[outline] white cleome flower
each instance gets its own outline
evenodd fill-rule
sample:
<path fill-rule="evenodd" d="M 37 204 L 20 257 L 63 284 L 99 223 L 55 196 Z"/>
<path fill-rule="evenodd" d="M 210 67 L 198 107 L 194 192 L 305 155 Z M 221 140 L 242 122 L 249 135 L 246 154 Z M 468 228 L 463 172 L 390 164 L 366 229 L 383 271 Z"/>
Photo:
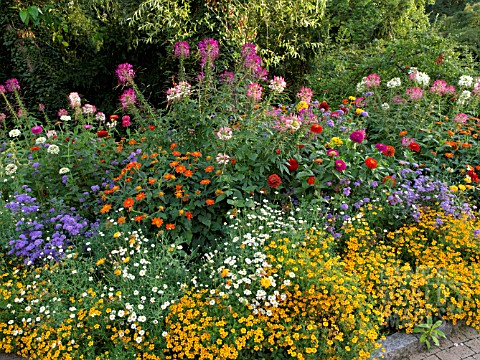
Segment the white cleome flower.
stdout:
<path fill-rule="evenodd" d="M 71 119 L 72 118 L 68 115 L 62 115 L 60 118 L 60 120 L 65 121 L 70 121 Z"/>
<path fill-rule="evenodd" d="M 9 134 L 10 137 L 16 137 L 20 136 L 21 133 L 20 130 L 16 129 L 14 129 L 10 131 Z"/>
<path fill-rule="evenodd" d="M 17 170 L 18 169 L 16 165 L 14 164 L 9 164 L 5 167 L 5 171 L 6 175 L 11 175 L 15 174 L 15 173 Z"/>
<path fill-rule="evenodd" d="M 395 88 L 401 86 L 401 79 L 397 77 L 395 77 L 388 81 L 386 85 L 389 88 Z"/>
<path fill-rule="evenodd" d="M 47 150 L 47 153 L 52 154 L 58 154 L 60 151 L 59 147 L 56 145 L 50 145 Z"/>
<path fill-rule="evenodd" d="M 459 86 L 468 87 L 472 86 L 473 82 L 473 77 L 466 75 L 462 75 L 459 80 L 458 83 Z"/>
<path fill-rule="evenodd" d="M 67 173 L 71 171 L 70 170 L 69 168 L 62 168 L 58 171 L 60 172 L 58 173 L 62 175 Z"/>

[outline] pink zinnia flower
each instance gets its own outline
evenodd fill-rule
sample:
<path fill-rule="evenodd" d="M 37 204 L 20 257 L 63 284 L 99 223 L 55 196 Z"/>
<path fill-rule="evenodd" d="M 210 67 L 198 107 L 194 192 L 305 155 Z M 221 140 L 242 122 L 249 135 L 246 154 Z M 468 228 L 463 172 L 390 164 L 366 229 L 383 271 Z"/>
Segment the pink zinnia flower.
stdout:
<path fill-rule="evenodd" d="M 262 94 L 263 89 L 261 85 L 257 83 L 251 83 L 248 87 L 246 95 L 250 98 L 257 102 L 261 100 Z"/>
<path fill-rule="evenodd" d="M 183 41 L 181 42 L 176 42 L 174 46 L 174 57 L 184 59 L 189 57 L 190 53 L 190 47 L 188 43 L 189 42 Z"/>
<path fill-rule="evenodd" d="M 119 64 L 115 72 L 119 81 L 119 83 L 123 85 L 127 85 L 128 83 L 132 82 L 135 75 L 135 73 L 132 65 L 128 63 Z"/>
<path fill-rule="evenodd" d="M 339 155 L 339 151 L 334 149 L 328 149 L 326 153 L 327 155 L 327 156 L 331 157 L 335 157 Z"/>
<path fill-rule="evenodd" d="M 122 105 L 122 108 L 125 109 L 129 106 L 134 106 L 136 101 L 136 97 L 135 93 L 133 89 L 129 88 L 124 91 L 120 98 L 120 101 Z"/>
<path fill-rule="evenodd" d="M 122 118 L 122 125 L 123 127 L 127 127 L 131 125 L 130 116 L 128 115 L 124 115 Z"/>

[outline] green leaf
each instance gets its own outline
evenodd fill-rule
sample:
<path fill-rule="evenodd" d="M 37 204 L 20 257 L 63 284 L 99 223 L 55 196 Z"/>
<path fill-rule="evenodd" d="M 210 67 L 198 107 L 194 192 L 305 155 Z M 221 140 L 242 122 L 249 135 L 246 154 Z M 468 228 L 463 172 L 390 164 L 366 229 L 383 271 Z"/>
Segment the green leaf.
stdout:
<path fill-rule="evenodd" d="M 39 12 L 38 7 L 34 6 L 30 6 L 28 9 L 28 12 L 33 19 L 36 20 L 38 17 Z"/>
<path fill-rule="evenodd" d="M 28 12 L 25 10 L 21 10 L 19 13 L 21 21 L 26 24 L 27 24 Z"/>

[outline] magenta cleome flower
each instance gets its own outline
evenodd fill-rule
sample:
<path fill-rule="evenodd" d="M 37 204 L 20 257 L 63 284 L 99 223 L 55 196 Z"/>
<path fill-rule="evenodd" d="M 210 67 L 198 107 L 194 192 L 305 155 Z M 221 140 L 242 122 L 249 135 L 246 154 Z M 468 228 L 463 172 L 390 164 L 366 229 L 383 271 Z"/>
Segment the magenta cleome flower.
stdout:
<path fill-rule="evenodd" d="M 368 88 L 375 87 L 379 87 L 380 85 L 380 77 L 378 74 L 374 73 L 367 76 L 366 79 L 365 86 Z"/>
<path fill-rule="evenodd" d="M 343 172 L 346 168 L 346 163 L 342 160 L 336 160 L 335 163 L 335 169 L 340 172 Z"/>
<path fill-rule="evenodd" d="M 200 64 L 202 68 L 208 63 L 211 67 L 215 66 L 213 64 L 214 60 L 218 58 L 219 54 L 219 42 L 212 38 L 208 38 L 201 41 L 198 45 L 201 60 Z"/>
<path fill-rule="evenodd" d="M 123 63 L 125 64 L 119 64 L 115 72 L 117 76 L 118 80 L 121 85 L 127 85 L 131 82 L 132 82 L 135 75 L 135 73 L 132 65 L 128 63 Z"/>
<path fill-rule="evenodd" d="M 12 78 L 7 80 L 5 86 L 8 92 L 14 92 L 20 90 L 20 87 L 17 79 L 16 78 Z"/>
<path fill-rule="evenodd" d="M 6 94 L 6 89 L 4 85 L 0 85 L 0 95 L 4 94 L 5 92 Z"/>
<path fill-rule="evenodd" d="M 33 128 L 32 126 L 31 132 L 35 135 L 40 134 L 43 130 L 44 129 L 40 126 L 34 126 Z"/>
<path fill-rule="evenodd" d="M 250 98 L 257 102 L 258 101 L 260 101 L 262 97 L 262 93 L 263 89 L 261 85 L 257 83 L 253 83 L 249 84 L 246 95 Z"/>
<path fill-rule="evenodd" d="M 353 131 L 350 135 L 350 140 L 357 143 L 362 143 L 365 138 L 365 134 L 366 135 L 364 130 L 355 130 L 357 131 Z"/>
<path fill-rule="evenodd" d="M 406 94 L 410 96 L 410 99 L 415 101 L 421 99 L 423 96 L 423 91 L 421 88 L 417 87 L 412 87 L 414 88 L 409 88 L 406 90 Z"/>
<path fill-rule="evenodd" d="M 136 102 L 136 97 L 135 93 L 133 89 L 129 88 L 124 91 L 120 98 L 120 101 L 122 105 L 122 108 L 125 109 L 129 106 L 134 106 Z"/>
<path fill-rule="evenodd" d="M 189 57 L 190 53 L 190 47 L 188 43 L 189 42 L 183 41 L 181 42 L 176 42 L 174 45 L 174 58 L 176 58 L 185 59 Z"/>

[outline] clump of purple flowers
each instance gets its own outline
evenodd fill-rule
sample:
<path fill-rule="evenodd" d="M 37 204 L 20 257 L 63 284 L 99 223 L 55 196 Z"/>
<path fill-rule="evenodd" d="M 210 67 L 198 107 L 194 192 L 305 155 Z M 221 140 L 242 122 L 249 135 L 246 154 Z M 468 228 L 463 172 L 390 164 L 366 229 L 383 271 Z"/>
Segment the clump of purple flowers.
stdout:
<path fill-rule="evenodd" d="M 36 199 L 30 195 L 31 189 L 24 187 L 25 193 L 15 193 L 13 200 L 9 201 L 5 204 L 5 208 L 9 210 L 14 218 L 16 219 L 15 228 L 17 235 L 9 241 L 10 249 L 9 254 L 22 257 L 26 265 L 36 265 L 53 260 L 57 261 L 61 259 L 67 248 L 74 245 L 75 240 L 90 237 L 95 233 L 99 223 L 93 223 L 77 214 L 74 208 L 67 208 L 59 203 L 48 209 L 43 208 Z"/>
<path fill-rule="evenodd" d="M 12 78 L 7 80 L 5 86 L 8 92 L 13 92 L 21 90 L 17 79 L 16 78 Z"/>
<path fill-rule="evenodd" d="M 136 102 L 136 95 L 134 90 L 130 88 L 128 89 L 126 89 L 122 94 L 120 98 L 120 101 L 122 105 L 122 108 L 125 109 L 129 107 L 130 106 L 134 106 Z"/>
<path fill-rule="evenodd" d="M 117 76 L 118 80 L 121 85 L 127 85 L 131 82 L 132 82 L 135 75 L 135 73 L 132 65 L 128 63 L 123 63 L 125 64 L 119 64 L 115 72 Z"/>
<path fill-rule="evenodd" d="M 251 71 L 253 75 L 257 78 L 262 80 L 266 80 L 268 74 L 266 69 L 262 68 L 262 61 L 260 57 L 257 53 L 255 44 L 249 43 L 242 46 L 241 55 L 243 59 L 243 66 L 246 70 Z"/>
<path fill-rule="evenodd" d="M 207 62 L 211 68 L 214 66 L 214 60 L 218 58 L 219 54 L 219 42 L 212 38 L 208 38 L 201 41 L 198 45 L 200 57 L 201 59 L 200 63 L 202 68 L 202 70 Z"/>
<path fill-rule="evenodd" d="M 176 42 L 174 46 L 174 57 L 177 58 L 184 59 L 189 57 L 190 53 L 190 47 L 188 43 L 189 42 L 183 41 L 181 42 Z"/>

